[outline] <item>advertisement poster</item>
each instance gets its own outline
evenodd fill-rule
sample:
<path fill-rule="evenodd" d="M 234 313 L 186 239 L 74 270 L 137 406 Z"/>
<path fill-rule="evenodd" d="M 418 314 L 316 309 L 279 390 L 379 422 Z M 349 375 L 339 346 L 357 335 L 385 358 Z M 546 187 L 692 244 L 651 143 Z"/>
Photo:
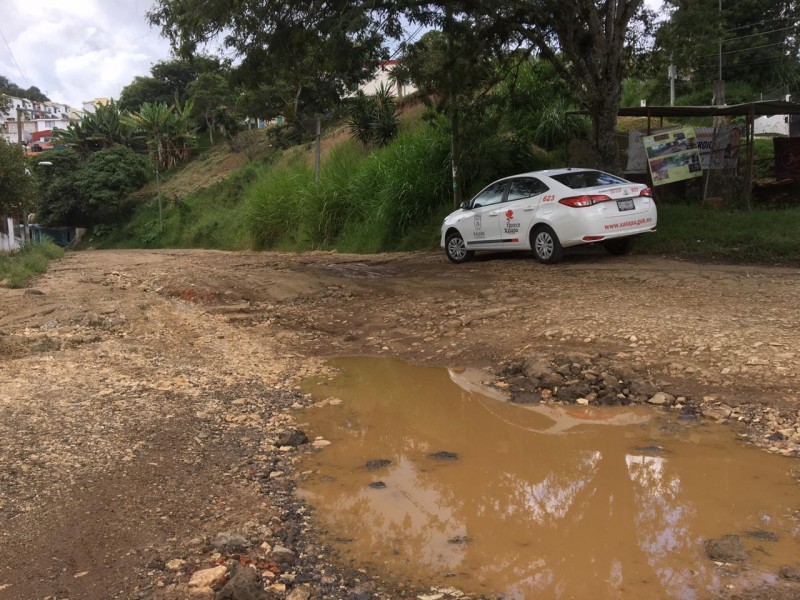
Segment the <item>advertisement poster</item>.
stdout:
<path fill-rule="evenodd" d="M 644 137 L 643 141 L 654 186 L 666 184 L 702 176 L 702 168 L 694 128 L 688 127 Z"/>
<path fill-rule="evenodd" d="M 773 138 L 775 158 L 775 179 L 779 181 L 784 180 L 800 180 L 800 138 L 777 138 Z"/>
<path fill-rule="evenodd" d="M 704 170 L 713 169 L 731 169 L 736 168 L 739 158 L 740 148 L 744 134 L 740 125 L 714 127 L 701 127 L 695 129 L 696 141 L 700 154 L 701 165 Z"/>

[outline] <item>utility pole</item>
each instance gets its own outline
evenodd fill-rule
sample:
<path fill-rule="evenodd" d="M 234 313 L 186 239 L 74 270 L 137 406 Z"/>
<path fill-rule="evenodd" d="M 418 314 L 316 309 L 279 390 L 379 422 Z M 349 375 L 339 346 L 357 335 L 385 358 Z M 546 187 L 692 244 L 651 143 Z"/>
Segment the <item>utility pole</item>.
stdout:
<path fill-rule="evenodd" d="M 718 0 L 719 18 L 719 33 L 718 56 L 718 79 L 714 84 L 714 105 L 721 106 L 725 105 L 725 84 L 722 75 L 722 20 L 722 0 Z"/>
<path fill-rule="evenodd" d="M 670 58 L 670 64 L 668 70 L 669 77 L 670 81 L 670 106 L 674 106 L 675 102 L 675 81 L 677 77 L 676 68 L 673 62 L 673 58 L 671 53 Z"/>
<path fill-rule="evenodd" d="M 448 100 L 450 107 L 451 135 L 451 156 L 453 203 L 454 208 L 458 208 L 461 203 L 462 193 L 459 185 L 460 175 L 460 156 L 461 148 L 458 100 L 455 88 L 455 70 L 454 65 L 456 61 L 453 38 L 454 21 L 451 4 L 448 2 L 445 7 L 445 30 L 447 45 L 447 60 L 449 65 L 448 88 Z"/>

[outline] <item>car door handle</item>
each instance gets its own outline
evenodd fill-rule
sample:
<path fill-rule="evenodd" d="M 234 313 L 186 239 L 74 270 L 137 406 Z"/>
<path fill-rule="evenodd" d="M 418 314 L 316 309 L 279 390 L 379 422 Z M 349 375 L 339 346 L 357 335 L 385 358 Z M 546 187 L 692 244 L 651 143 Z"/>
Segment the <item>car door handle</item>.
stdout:
<path fill-rule="evenodd" d="M 522 210 L 525 212 L 532 212 L 536 209 L 531 207 L 532 208 L 526 208 Z"/>
<path fill-rule="evenodd" d="M 497 216 L 499 213 L 499 211 L 496 211 L 488 213 L 490 217 L 491 216 Z"/>

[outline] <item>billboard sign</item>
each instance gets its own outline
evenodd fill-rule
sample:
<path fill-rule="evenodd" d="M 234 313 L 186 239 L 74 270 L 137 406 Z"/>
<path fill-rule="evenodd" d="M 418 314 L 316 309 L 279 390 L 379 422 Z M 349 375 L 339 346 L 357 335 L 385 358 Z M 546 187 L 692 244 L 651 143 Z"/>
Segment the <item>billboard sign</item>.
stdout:
<path fill-rule="evenodd" d="M 643 137 L 643 141 L 647 157 L 648 164 L 654 186 L 662 185 L 702 176 L 702 167 L 694 128 L 688 127 Z"/>

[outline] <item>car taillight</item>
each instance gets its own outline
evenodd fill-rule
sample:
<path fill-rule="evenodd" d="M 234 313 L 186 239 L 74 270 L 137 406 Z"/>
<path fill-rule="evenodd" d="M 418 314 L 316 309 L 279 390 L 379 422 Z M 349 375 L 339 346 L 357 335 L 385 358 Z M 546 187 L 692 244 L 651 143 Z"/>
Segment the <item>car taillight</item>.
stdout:
<path fill-rule="evenodd" d="M 611 197 L 604 195 L 582 195 L 580 196 L 570 197 L 564 198 L 559 200 L 559 203 L 571 207 L 587 207 L 604 202 L 610 201 Z"/>
<path fill-rule="evenodd" d="M 640 190 L 639 195 L 641 197 L 652 197 L 652 190 L 648 187 Z"/>

